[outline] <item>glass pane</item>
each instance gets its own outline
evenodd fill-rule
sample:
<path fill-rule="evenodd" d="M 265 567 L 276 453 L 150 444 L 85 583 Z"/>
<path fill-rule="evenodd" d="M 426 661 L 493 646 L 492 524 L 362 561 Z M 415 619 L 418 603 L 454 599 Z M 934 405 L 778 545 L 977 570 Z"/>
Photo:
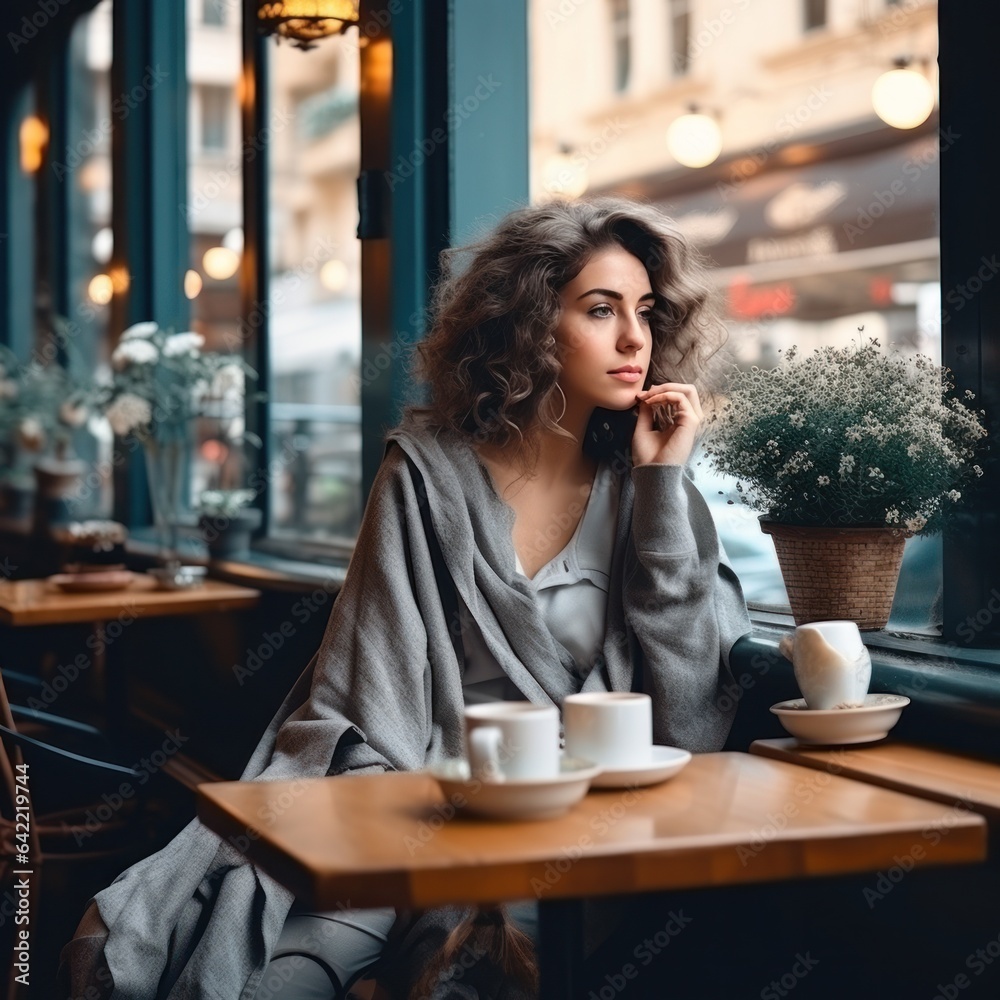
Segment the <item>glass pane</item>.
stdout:
<path fill-rule="evenodd" d="M 108 328 L 112 282 L 109 270 L 113 248 L 111 225 L 111 133 L 115 120 L 112 110 L 110 84 L 112 2 L 103 0 L 92 11 L 76 20 L 68 42 L 67 149 L 52 162 L 55 176 L 67 185 L 68 209 L 66 250 L 69 312 L 63 352 L 72 374 L 85 378 L 107 359 L 109 344 Z M 111 464 L 113 442 L 110 428 L 103 418 L 90 417 L 85 425 L 75 432 L 72 444 L 75 453 L 100 475 L 90 476 L 73 509 L 74 517 L 110 517 L 113 503 Z"/>
<path fill-rule="evenodd" d="M 631 69 L 627 99 L 616 90 L 621 38 L 606 31 L 607 7 L 577 4 L 570 15 L 547 0 L 530 0 L 532 192 L 536 201 L 588 192 L 621 193 L 650 200 L 668 214 L 714 265 L 710 274 L 727 321 L 730 341 L 707 388 L 719 391 L 725 363 L 769 367 L 794 343 L 806 354 L 814 347 L 857 342 L 859 326 L 885 346 L 940 357 L 940 303 L 936 110 L 927 122 L 908 130 L 887 126 L 875 113 L 870 95 L 876 79 L 904 54 L 937 93 L 935 4 L 866 4 L 841 10 L 828 24 L 826 3 L 801 0 L 799 17 L 770 20 L 766 31 L 753 5 L 735 3 L 726 10 L 726 23 L 702 16 L 699 6 L 676 0 L 643 7 L 643 21 L 630 20 Z M 729 502 L 733 485 L 703 465 L 693 467 L 752 602 L 783 604 L 784 593 L 771 541 L 760 533 L 753 512 Z M 914 538 L 908 545 L 893 624 L 914 628 L 930 621 L 940 579 L 940 543 Z M 705 168 L 686 167 L 667 150 L 666 128 L 693 104 L 716 121 L 722 136 L 722 154 Z M 822 51 L 802 31 L 806 22 L 826 25 Z M 581 51 L 587 51 L 590 73 L 573 73 Z"/>
<path fill-rule="evenodd" d="M 187 11 L 188 139 L 188 226 L 190 241 L 190 266 L 183 285 L 191 308 L 190 327 L 205 338 L 205 351 L 239 354 L 249 348 L 240 326 L 242 303 L 238 278 L 243 247 L 243 150 L 238 86 L 243 65 L 239 6 L 228 0 L 189 0 Z M 219 385 L 208 416 L 200 420 L 195 435 L 196 444 L 190 499 L 195 505 L 205 489 L 237 489 L 245 487 L 256 454 L 245 440 L 245 386 L 235 369 L 224 388 Z"/>
<path fill-rule="evenodd" d="M 270 287 L 271 447 L 282 473 L 271 481 L 271 535 L 286 540 L 327 542 L 354 538 L 361 518 L 360 428 L 360 244 L 356 238 L 357 217 L 356 180 L 359 171 L 358 64 L 355 38 L 334 36 L 305 54 L 287 45 L 268 45 L 272 134 L 267 198 L 270 209 Z"/>

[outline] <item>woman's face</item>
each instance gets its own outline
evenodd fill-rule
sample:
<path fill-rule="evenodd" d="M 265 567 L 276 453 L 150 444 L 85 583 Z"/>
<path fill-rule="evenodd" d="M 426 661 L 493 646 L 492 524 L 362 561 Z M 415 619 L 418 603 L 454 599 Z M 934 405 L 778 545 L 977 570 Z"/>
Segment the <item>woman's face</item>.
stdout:
<path fill-rule="evenodd" d="M 650 316 L 655 300 L 647 272 L 640 260 L 622 248 L 615 246 L 595 253 L 577 276 L 560 291 L 561 315 L 554 334 L 562 367 L 559 383 L 571 407 L 601 407 L 625 411 L 635 405 L 637 392 L 643 388 L 649 368 L 652 343 Z"/>

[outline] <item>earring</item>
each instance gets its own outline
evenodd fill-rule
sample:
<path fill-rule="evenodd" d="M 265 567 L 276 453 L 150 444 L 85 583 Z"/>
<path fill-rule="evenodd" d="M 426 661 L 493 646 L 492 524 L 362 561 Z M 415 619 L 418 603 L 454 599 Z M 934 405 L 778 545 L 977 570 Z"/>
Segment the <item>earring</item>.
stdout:
<path fill-rule="evenodd" d="M 560 385 L 556 382 L 555 386 L 562 398 L 562 408 L 559 416 L 554 419 L 554 423 L 559 423 L 566 413 L 567 405 L 567 401 L 564 393 Z"/>

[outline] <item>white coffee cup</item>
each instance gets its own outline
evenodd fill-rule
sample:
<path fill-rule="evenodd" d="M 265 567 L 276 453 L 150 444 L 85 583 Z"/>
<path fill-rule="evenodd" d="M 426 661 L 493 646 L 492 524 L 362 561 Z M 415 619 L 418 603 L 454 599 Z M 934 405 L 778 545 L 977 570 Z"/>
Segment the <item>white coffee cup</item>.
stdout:
<path fill-rule="evenodd" d="M 793 664 L 794 674 L 801 693 L 809 709 L 818 710 L 862 706 L 869 688 L 871 673 L 871 660 L 856 623 L 849 621 L 811 622 L 797 627 L 793 636 L 783 636 L 778 648 Z"/>
<path fill-rule="evenodd" d="M 467 756 L 472 774 L 490 781 L 521 780 L 542 780 L 557 777 L 560 771 L 559 736 L 559 714 L 556 706 L 541 706 L 526 702 L 494 702 L 467 707 L 464 714 Z"/>
<path fill-rule="evenodd" d="M 633 767 L 650 763 L 652 750 L 652 712 L 651 699 L 647 694 L 626 692 L 593 692 L 566 696 L 563 705 L 563 717 L 566 751 L 569 755 L 609 767 Z"/>

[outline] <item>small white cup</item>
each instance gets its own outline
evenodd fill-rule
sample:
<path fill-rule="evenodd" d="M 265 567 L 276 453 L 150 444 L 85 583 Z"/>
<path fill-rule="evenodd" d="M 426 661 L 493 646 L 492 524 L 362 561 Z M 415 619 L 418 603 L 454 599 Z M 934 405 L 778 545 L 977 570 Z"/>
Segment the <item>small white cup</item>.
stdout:
<path fill-rule="evenodd" d="M 558 777 L 560 770 L 559 739 L 559 714 L 556 706 L 541 706 L 526 702 L 496 702 L 467 707 L 464 714 L 467 756 L 472 774 L 490 781 L 521 780 L 542 780 Z"/>
<path fill-rule="evenodd" d="M 608 767 L 631 767 L 645 765 L 651 760 L 652 746 L 652 712 L 651 699 L 647 694 L 624 692 L 595 692 L 567 696 L 563 704 L 563 715 L 566 749 L 567 754 Z"/>
<path fill-rule="evenodd" d="M 857 624 L 850 621 L 829 621 L 804 624 L 795 628 L 794 637 L 784 636 L 779 644 L 780 652 L 793 662 L 794 675 L 808 709 L 817 710 L 862 706 L 870 685 L 871 669 L 870 656 L 862 641 Z"/>

